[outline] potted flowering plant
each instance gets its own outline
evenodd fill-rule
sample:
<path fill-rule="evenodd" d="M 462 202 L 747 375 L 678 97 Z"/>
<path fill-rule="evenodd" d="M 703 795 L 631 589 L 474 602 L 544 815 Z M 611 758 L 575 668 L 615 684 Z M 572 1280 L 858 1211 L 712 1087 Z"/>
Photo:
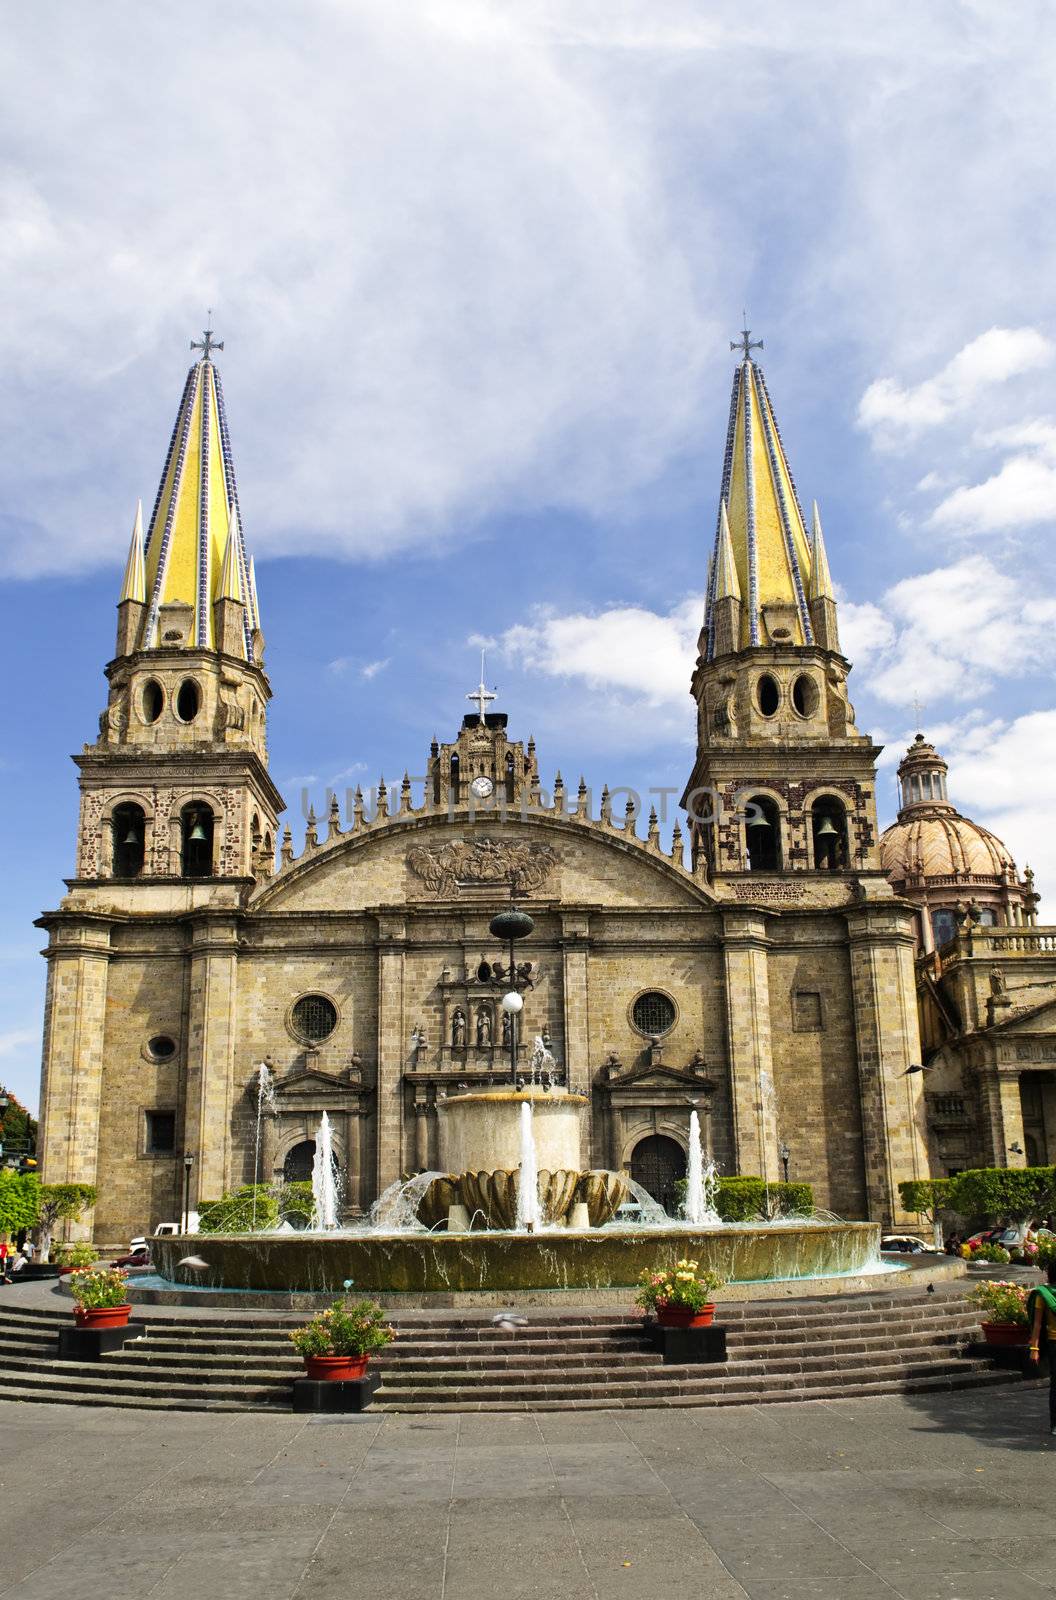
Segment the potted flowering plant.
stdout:
<path fill-rule="evenodd" d="M 724 1280 L 708 1268 L 700 1270 L 697 1260 L 680 1260 L 668 1269 L 642 1271 L 635 1304 L 654 1314 L 659 1325 L 673 1327 L 702 1327 L 712 1324 L 716 1309 L 711 1297 L 722 1286 Z"/>
<path fill-rule="evenodd" d="M 79 1326 L 93 1328 L 109 1328 L 126 1326 L 132 1308 L 127 1298 L 128 1277 L 124 1271 L 118 1268 L 97 1269 L 83 1269 L 72 1272 L 69 1279 L 75 1304 L 75 1318 Z"/>
<path fill-rule="evenodd" d="M 988 1280 L 979 1284 L 966 1297 L 967 1301 L 979 1309 L 984 1337 L 987 1343 L 994 1346 L 1006 1346 L 1025 1345 L 1029 1338 L 1026 1290 L 1018 1284 L 1007 1281 Z"/>
<path fill-rule="evenodd" d="M 66 1276 L 77 1270 L 91 1267 L 98 1260 L 98 1253 L 92 1245 L 85 1243 L 67 1243 L 57 1246 L 52 1252 L 52 1260 L 59 1268 L 59 1276 Z"/>
<path fill-rule="evenodd" d="M 395 1330 L 384 1321 L 384 1312 L 378 1303 L 368 1300 L 354 1302 L 339 1299 L 303 1326 L 292 1331 L 289 1338 L 304 1360 L 307 1378 L 339 1381 L 362 1378 L 372 1353 L 385 1347 L 395 1336 Z"/>

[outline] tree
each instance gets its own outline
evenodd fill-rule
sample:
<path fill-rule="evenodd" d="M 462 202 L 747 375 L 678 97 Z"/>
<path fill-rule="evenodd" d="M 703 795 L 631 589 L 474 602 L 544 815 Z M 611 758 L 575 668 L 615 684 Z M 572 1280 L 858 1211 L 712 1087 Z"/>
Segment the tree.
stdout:
<path fill-rule="evenodd" d="M 1021 1222 L 1051 1215 L 1056 1209 L 1056 1166 L 1029 1168 L 995 1168 L 973 1169 L 963 1172 L 950 1182 L 949 1205 L 965 1217 L 995 1223 L 1002 1221 Z"/>
<path fill-rule="evenodd" d="M 22 1174 L 10 1169 L 0 1170 L 0 1235 L 14 1235 L 23 1230 L 30 1230 L 36 1223 L 39 1215 L 41 1186 L 38 1176 L 32 1173 Z"/>
<path fill-rule="evenodd" d="M 4 1153 L 27 1154 L 35 1150 L 37 1139 L 37 1122 L 30 1112 L 11 1091 L 0 1085 L 0 1098 L 7 1097 L 8 1106 L 0 1115 L 0 1139 Z"/>
<path fill-rule="evenodd" d="M 38 1221 L 40 1232 L 40 1259 L 45 1262 L 49 1256 L 52 1236 L 56 1223 L 60 1220 L 75 1220 L 86 1209 L 94 1205 L 97 1195 L 96 1187 L 88 1184 L 69 1183 L 65 1184 L 45 1184 L 40 1186 L 40 1199 Z"/>

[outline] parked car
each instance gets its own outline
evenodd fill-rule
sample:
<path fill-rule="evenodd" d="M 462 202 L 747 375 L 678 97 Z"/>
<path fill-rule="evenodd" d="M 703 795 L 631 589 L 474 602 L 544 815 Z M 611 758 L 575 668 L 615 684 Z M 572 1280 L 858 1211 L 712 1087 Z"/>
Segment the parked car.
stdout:
<path fill-rule="evenodd" d="M 134 1242 L 130 1251 L 110 1262 L 109 1266 L 124 1268 L 150 1268 L 152 1264 L 152 1259 L 149 1246 L 146 1242 Z"/>
<path fill-rule="evenodd" d="M 920 1254 L 925 1253 L 940 1253 L 933 1244 L 928 1243 L 916 1236 L 901 1234 L 890 1234 L 882 1237 L 880 1244 L 881 1252 L 888 1253 Z"/>

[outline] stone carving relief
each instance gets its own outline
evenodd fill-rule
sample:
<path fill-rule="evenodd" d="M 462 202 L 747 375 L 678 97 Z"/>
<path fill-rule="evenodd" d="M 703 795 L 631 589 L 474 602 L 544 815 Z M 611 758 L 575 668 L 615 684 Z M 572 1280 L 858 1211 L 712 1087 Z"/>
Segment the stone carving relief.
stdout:
<path fill-rule="evenodd" d="M 407 866 L 437 896 L 452 896 L 464 885 L 508 883 L 514 877 L 519 892 L 530 892 L 541 887 L 556 866 L 556 854 L 549 845 L 533 842 L 506 841 L 485 838 L 473 841 L 458 840 L 431 848 L 420 846 L 408 851 Z"/>

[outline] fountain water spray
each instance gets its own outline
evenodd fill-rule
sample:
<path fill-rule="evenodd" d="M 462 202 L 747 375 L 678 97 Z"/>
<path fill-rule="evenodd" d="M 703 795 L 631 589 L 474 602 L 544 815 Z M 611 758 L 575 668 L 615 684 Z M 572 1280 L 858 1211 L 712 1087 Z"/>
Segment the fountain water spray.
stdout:
<path fill-rule="evenodd" d="M 530 1081 L 534 1086 L 538 1080 L 546 1089 L 552 1087 L 556 1073 L 556 1062 L 543 1037 L 540 1035 L 535 1038 L 533 1051 L 530 1061 Z"/>
<path fill-rule="evenodd" d="M 718 1181 L 716 1168 L 713 1161 L 705 1159 L 698 1113 L 695 1109 L 691 1112 L 689 1128 L 689 1145 L 686 1200 L 684 1213 L 686 1222 L 694 1226 L 714 1225 L 720 1222 L 715 1203 Z"/>
<path fill-rule="evenodd" d="M 331 1231 L 338 1227 L 338 1171 L 333 1152 L 332 1133 L 328 1115 L 324 1110 L 318 1128 L 312 1174 L 313 1209 L 311 1223 L 312 1230 Z"/>
<path fill-rule="evenodd" d="M 542 1217 L 538 1191 L 538 1167 L 534 1136 L 534 1126 L 531 1100 L 526 1100 L 521 1103 L 520 1116 L 520 1161 L 517 1192 L 516 1226 L 519 1231 L 538 1232 L 542 1224 Z"/>
<path fill-rule="evenodd" d="M 258 1067 L 255 1079 L 257 1088 L 257 1099 L 254 1164 L 253 1174 L 252 1229 L 256 1231 L 257 1207 L 257 1193 L 260 1180 L 260 1165 L 263 1118 L 266 1112 L 271 1115 L 277 1115 L 277 1104 L 275 1094 L 273 1077 L 266 1063 L 262 1061 Z"/>

